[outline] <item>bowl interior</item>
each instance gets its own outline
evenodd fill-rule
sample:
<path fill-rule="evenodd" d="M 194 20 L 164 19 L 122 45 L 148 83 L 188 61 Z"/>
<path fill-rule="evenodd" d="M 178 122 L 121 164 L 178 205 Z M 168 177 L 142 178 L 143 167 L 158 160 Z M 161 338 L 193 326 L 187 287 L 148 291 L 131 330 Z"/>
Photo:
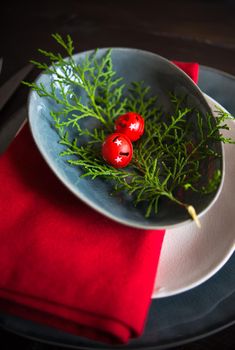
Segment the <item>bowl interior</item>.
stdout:
<path fill-rule="evenodd" d="M 32 91 L 29 97 L 29 121 L 33 137 L 40 151 L 50 167 L 59 178 L 72 192 L 89 205 L 103 214 L 117 221 L 131 226 L 148 229 L 151 228 L 155 229 L 181 225 L 191 221 L 184 209 L 165 200 L 163 200 L 160 206 L 158 215 L 153 215 L 146 219 L 144 205 L 135 207 L 132 198 L 124 193 L 115 196 L 111 195 L 113 188 L 111 181 L 100 179 L 92 180 L 87 177 L 82 179 L 80 176 L 82 172 L 80 168 L 68 164 L 65 159 L 59 155 L 64 148 L 58 143 L 59 139 L 58 135 L 53 126 L 53 122 L 49 112 L 60 108 L 55 102 L 46 98 L 39 97 L 37 93 Z M 212 113 L 202 93 L 189 77 L 167 60 L 155 54 L 137 49 L 117 48 L 112 48 L 112 54 L 113 66 L 119 76 L 123 77 L 125 83 L 130 83 L 134 81 L 144 81 L 145 85 L 151 87 L 151 94 L 158 96 L 159 105 L 163 107 L 164 111 L 170 111 L 171 107 L 169 100 L 169 91 L 179 95 L 188 95 L 188 103 L 190 107 L 196 107 L 204 116 L 207 113 Z M 206 196 L 196 195 L 189 199 L 194 205 L 199 216 L 205 213 L 217 197 L 219 189 L 214 193 Z M 49 88 L 52 77 L 48 75 L 42 74 L 37 78 L 37 83 L 42 83 Z M 74 55 L 76 61 L 83 60 L 87 52 Z M 99 49 L 97 58 L 100 58 L 104 56 L 108 49 Z M 223 163 L 221 159 L 216 162 L 215 166 L 222 171 Z M 217 152 L 222 154 L 222 147 L 219 143 L 217 146 Z"/>

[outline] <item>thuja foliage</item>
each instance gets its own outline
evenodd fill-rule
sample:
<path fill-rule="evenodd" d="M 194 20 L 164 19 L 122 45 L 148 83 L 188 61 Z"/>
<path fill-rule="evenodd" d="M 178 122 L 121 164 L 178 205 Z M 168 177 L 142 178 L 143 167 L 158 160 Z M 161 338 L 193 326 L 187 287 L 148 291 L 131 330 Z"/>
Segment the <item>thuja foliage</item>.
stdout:
<path fill-rule="evenodd" d="M 220 130 L 227 129 L 226 120 L 233 117 L 219 109 L 217 118 L 209 114 L 204 116 L 194 108 L 188 107 L 187 96 L 177 96 L 169 91 L 169 100 L 171 104 L 171 111 L 166 113 L 158 103 L 157 96 L 151 95 L 151 89 L 142 82 L 134 82 L 127 87 L 123 78 L 117 76 L 112 63 L 112 51 L 108 50 L 102 58 L 97 58 L 98 50 L 86 55 L 83 60 L 75 61 L 73 54 L 74 50 L 72 38 L 68 35 L 65 41 L 58 33 L 52 36 L 65 51 L 66 59 L 59 53 L 48 52 L 40 49 L 40 53 L 49 59 L 48 63 L 30 61 L 52 77 L 49 89 L 42 83 L 25 83 L 37 92 L 39 96 L 54 100 L 59 108 L 50 112 L 59 136 L 59 141 L 64 147 L 61 157 L 65 156 L 70 165 L 81 167 L 83 171 L 81 176 L 93 179 L 99 177 L 106 178 L 114 184 L 115 191 L 124 191 L 133 197 L 133 204 L 137 205 L 141 202 L 147 203 L 146 218 L 155 212 L 157 216 L 161 198 L 164 197 L 186 208 L 191 216 L 197 220 L 196 214 L 192 203 L 185 203 L 182 194 L 189 191 L 198 192 L 205 196 L 217 190 L 221 180 L 221 171 L 215 168 L 210 176 L 204 179 L 204 170 L 217 158 L 222 157 L 216 150 L 215 144 L 219 142 L 228 143 L 235 143 L 231 139 L 223 136 Z M 128 111 L 138 112 L 145 120 L 145 132 L 141 139 L 134 144 L 134 155 L 130 166 L 123 169 L 117 169 L 105 163 L 101 155 L 101 146 L 105 136 L 114 130 L 114 120 L 120 115 Z M 84 118 L 94 119 L 95 123 L 91 122 L 89 127 L 85 127 Z M 76 137 L 71 137 L 71 129 L 73 136 L 76 132 Z"/>

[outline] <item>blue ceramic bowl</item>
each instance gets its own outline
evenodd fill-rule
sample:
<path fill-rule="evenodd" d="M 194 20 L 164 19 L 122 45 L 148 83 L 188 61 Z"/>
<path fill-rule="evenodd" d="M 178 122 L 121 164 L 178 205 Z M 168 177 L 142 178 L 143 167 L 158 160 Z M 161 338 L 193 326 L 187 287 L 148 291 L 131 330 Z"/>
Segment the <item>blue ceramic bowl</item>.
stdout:
<path fill-rule="evenodd" d="M 33 137 L 40 152 L 49 166 L 66 187 L 69 189 L 80 199 L 102 214 L 118 222 L 134 227 L 148 229 L 156 229 L 174 227 L 191 222 L 187 212 L 182 208 L 167 201 L 163 201 L 160 206 L 158 215 L 153 215 L 148 218 L 144 217 L 146 208 L 140 206 L 135 207 L 131 197 L 125 195 L 117 197 L 110 195 L 113 190 L 111 183 L 107 180 L 97 179 L 93 180 L 87 177 L 83 178 L 80 177 L 82 170 L 78 167 L 69 165 L 64 158 L 58 155 L 64 150 L 63 146 L 58 143 L 59 139 L 58 135 L 53 125 L 50 111 L 58 109 L 56 103 L 46 98 L 39 97 L 35 91 L 31 91 L 29 96 L 28 107 L 29 122 Z M 144 81 L 146 85 L 151 87 L 151 93 L 157 95 L 159 103 L 166 111 L 170 109 L 169 102 L 169 90 L 179 95 L 183 94 L 188 96 L 188 102 L 190 107 L 196 107 L 204 116 L 207 113 L 212 113 L 201 91 L 186 74 L 169 61 L 158 55 L 141 50 L 125 48 L 112 48 L 112 55 L 113 64 L 118 76 L 124 77 L 124 82 L 129 83 L 133 81 Z M 199 218 L 206 213 L 218 197 L 223 182 L 215 193 L 206 196 L 196 195 L 192 195 L 188 202 L 193 203 L 198 214 Z M 49 75 L 41 74 L 35 82 L 42 83 L 49 88 L 52 77 Z M 84 52 L 73 56 L 76 62 L 84 59 L 88 52 Z M 220 169 L 223 175 L 223 156 L 220 160 L 216 161 L 216 167 Z M 97 59 L 103 57 L 108 49 L 99 49 Z M 217 150 L 222 156 L 223 152 L 221 144 L 218 143 Z"/>

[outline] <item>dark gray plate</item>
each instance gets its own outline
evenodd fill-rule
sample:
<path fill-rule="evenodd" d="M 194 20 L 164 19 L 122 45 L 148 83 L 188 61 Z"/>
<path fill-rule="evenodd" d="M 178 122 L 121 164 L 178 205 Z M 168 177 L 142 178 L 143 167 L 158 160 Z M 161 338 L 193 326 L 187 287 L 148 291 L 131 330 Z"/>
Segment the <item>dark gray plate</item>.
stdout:
<path fill-rule="evenodd" d="M 141 337 L 125 346 L 114 348 L 117 349 L 163 349 L 182 344 L 201 338 L 227 327 L 235 322 L 235 314 L 233 306 L 235 303 L 235 276 L 234 272 L 235 256 L 234 254 L 220 271 L 210 279 L 198 287 L 176 296 L 154 300 L 153 299 L 144 333 Z M 0 314 L 0 324 L 3 328 L 21 335 L 48 343 L 52 344 L 61 345 L 77 349 L 108 349 L 103 344 L 91 341 L 65 333 L 8 315 Z M 201 66 L 200 73 L 199 85 L 202 90 L 221 104 L 231 113 L 235 115 L 235 101 L 234 97 L 235 85 L 235 77 L 211 68 Z"/>

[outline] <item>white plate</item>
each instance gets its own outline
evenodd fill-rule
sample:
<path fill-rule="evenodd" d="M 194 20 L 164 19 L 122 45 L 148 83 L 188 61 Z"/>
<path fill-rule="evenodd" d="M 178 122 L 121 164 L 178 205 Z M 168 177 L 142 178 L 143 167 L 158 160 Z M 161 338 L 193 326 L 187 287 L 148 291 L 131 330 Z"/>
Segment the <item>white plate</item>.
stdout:
<path fill-rule="evenodd" d="M 235 187 L 235 164 L 234 160 L 235 150 L 235 145 L 230 145 L 226 144 L 224 148 L 225 154 L 225 175 L 223 188 L 216 202 L 208 212 L 201 220 L 202 228 L 198 229 L 194 223 L 180 228 L 167 230 L 164 240 L 152 298 L 160 298 L 175 295 L 189 290 L 199 285 L 207 280 L 211 277 L 228 261 L 235 249 L 235 203 L 234 199 Z M 230 130 L 225 135 L 235 139 L 235 121 L 229 121 Z M 221 105 L 207 95 L 205 95 L 212 110 L 216 109 L 216 105 L 225 110 Z"/>

